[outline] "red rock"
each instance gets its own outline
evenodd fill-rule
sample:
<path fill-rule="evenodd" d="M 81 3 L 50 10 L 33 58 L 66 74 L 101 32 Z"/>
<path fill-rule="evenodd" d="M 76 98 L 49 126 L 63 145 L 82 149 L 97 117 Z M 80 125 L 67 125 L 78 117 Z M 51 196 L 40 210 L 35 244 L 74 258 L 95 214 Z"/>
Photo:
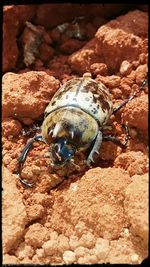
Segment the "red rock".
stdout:
<path fill-rule="evenodd" d="M 102 17 L 97 16 L 99 17 L 94 17 L 92 23 L 93 21 L 93 23 L 97 28 L 106 23 L 107 23 L 107 20 Z"/>
<path fill-rule="evenodd" d="M 119 98 L 120 100 L 122 97 L 122 93 L 121 89 L 117 88 L 115 88 L 111 90 L 111 92 L 114 98 L 117 99 Z"/>
<path fill-rule="evenodd" d="M 117 17 L 116 19 L 109 22 L 110 27 L 117 28 L 118 28 L 118 25 L 120 29 L 121 29 L 127 32 L 143 38 L 145 38 L 147 37 L 148 29 L 148 16 L 147 12 L 144 12 L 140 10 L 132 10 L 134 11 L 130 11 L 124 15 Z"/>
<path fill-rule="evenodd" d="M 117 14 L 123 10 L 126 9 L 126 5 L 120 4 L 110 4 L 106 5 L 100 4 L 92 4 L 88 5 L 84 4 L 78 4 L 72 3 L 74 4 L 68 3 L 62 3 L 60 4 L 43 4 L 38 6 L 37 8 L 35 20 L 37 24 L 45 26 L 47 28 L 53 27 L 58 25 L 64 22 L 66 22 L 74 18 L 78 15 L 79 16 L 83 16 L 88 17 L 89 15 L 94 16 L 100 16 L 105 17 L 107 18 L 109 13 L 109 16 Z"/>
<path fill-rule="evenodd" d="M 50 46 L 44 43 L 42 43 L 39 48 L 39 53 L 41 61 L 47 62 L 48 61 L 53 58 L 54 54 L 54 49 Z"/>
<path fill-rule="evenodd" d="M 2 132 L 3 136 L 8 137 L 10 135 L 14 136 L 18 136 L 20 133 L 22 129 L 21 123 L 19 121 L 15 120 L 8 118 L 10 119 L 7 119 L 3 120 L 2 125 Z"/>
<path fill-rule="evenodd" d="M 120 89 L 122 93 L 122 96 L 123 94 L 126 98 L 129 97 L 130 93 L 131 95 L 131 86 L 126 82 L 122 80 L 120 85 Z"/>
<path fill-rule="evenodd" d="M 43 114 L 46 106 L 49 102 L 52 96 L 56 91 L 59 87 L 59 82 L 54 77 L 50 76 L 43 72 L 29 72 L 21 74 L 8 73 L 3 76 L 3 117 L 9 117 L 20 118 L 18 119 L 29 117 L 32 119 L 38 118 L 39 116 Z"/>
<path fill-rule="evenodd" d="M 19 52 L 18 47 L 16 41 L 16 37 L 19 32 L 20 29 L 22 29 L 23 25 L 27 20 L 31 20 L 31 19 L 34 15 L 35 10 L 35 6 L 31 5 L 30 6 L 26 5 L 20 5 L 16 6 L 15 5 L 11 6 L 4 6 L 3 13 L 3 70 L 4 72 L 12 70 L 16 65 L 16 64 L 18 57 Z"/>
<path fill-rule="evenodd" d="M 85 27 L 86 35 L 89 39 L 93 38 L 96 32 L 96 27 L 91 23 L 86 23 Z"/>
<path fill-rule="evenodd" d="M 130 126 L 135 127 L 138 129 L 142 130 L 143 132 L 147 132 L 148 130 L 148 99 L 147 95 L 143 95 L 134 99 L 130 102 L 128 104 L 124 109 L 124 113 L 122 113 L 122 119 L 124 123 L 128 123 Z"/>
<path fill-rule="evenodd" d="M 102 237 L 109 239 L 117 238 L 124 224 L 123 202 L 124 190 L 131 180 L 127 174 L 123 170 L 119 169 L 107 168 L 109 169 L 95 168 L 97 169 L 89 170 L 82 179 L 77 181 L 75 191 L 71 187 L 61 193 L 57 192 L 56 195 L 53 212 L 50 221 L 52 226 L 57 232 L 61 232 L 67 236 L 73 234 L 80 237 L 85 231 L 89 231 L 90 229 L 96 234 Z M 80 226 L 80 232 L 77 227 L 81 221 L 83 225 Z M 77 225 L 74 229 L 73 225 Z M 116 193 L 117 195 L 117 200 L 116 197 Z"/>
<path fill-rule="evenodd" d="M 100 81 L 106 85 L 106 87 L 111 88 L 109 89 L 114 88 L 115 88 L 120 86 L 121 78 L 119 76 L 115 75 L 107 76 L 103 77 L 102 75 L 98 75 L 97 78 L 98 81 Z"/>
<path fill-rule="evenodd" d="M 90 67 L 91 73 L 96 76 L 99 75 L 106 76 L 107 74 L 107 65 L 103 63 L 93 63 Z"/>
<path fill-rule="evenodd" d="M 135 75 L 136 77 L 136 83 L 141 85 L 144 80 L 147 79 L 148 69 L 147 64 L 143 64 L 145 65 L 141 65 L 137 67 Z"/>
<path fill-rule="evenodd" d="M 29 206 L 27 210 L 27 214 L 29 222 L 31 222 L 35 220 L 38 220 L 44 216 L 45 210 L 42 205 L 36 204 Z"/>
<path fill-rule="evenodd" d="M 115 160 L 115 165 L 116 167 L 120 167 L 128 171 L 129 175 L 132 176 L 136 174 L 138 175 L 142 175 L 148 171 L 148 157 L 145 155 L 140 151 L 130 151 L 125 153 L 124 153 L 118 156 Z"/>
<path fill-rule="evenodd" d="M 138 57 L 142 50 L 142 39 L 132 33 L 128 33 L 119 28 L 115 29 L 114 29 L 109 23 L 104 26 L 100 27 L 96 34 L 96 43 L 97 41 L 96 52 L 97 54 L 103 56 L 104 60 L 104 63 L 110 68 L 114 70 L 118 70 L 122 61 L 126 59 L 131 61 L 137 58 L 139 58 Z"/>
<path fill-rule="evenodd" d="M 3 260 L 3 264 L 7 264 L 8 265 L 13 264 L 11 265 L 19 264 L 20 264 L 20 263 L 19 259 L 15 256 L 7 254 L 4 254 Z"/>
<path fill-rule="evenodd" d="M 60 78 L 58 79 L 62 80 L 63 76 L 68 75 L 70 76 L 71 71 L 70 67 L 67 63 L 67 60 L 68 56 L 66 55 L 59 55 L 61 56 L 57 56 L 53 58 L 53 59 L 49 61 L 48 65 L 50 73 L 53 73 L 51 74 L 55 76 L 53 77 Z"/>
<path fill-rule="evenodd" d="M 147 13 L 140 11 L 128 12 L 125 16 L 121 16 L 116 19 L 109 22 L 103 26 L 100 27 L 92 40 L 88 43 L 79 51 L 70 56 L 68 61 L 72 68 L 74 70 L 81 74 L 86 71 L 89 71 L 91 64 L 98 62 L 104 62 L 110 70 L 118 70 L 122 61 L 127 60 L 132 61 L 137 59 L 142 52 L 143 39 L 139 38 L 147 33 Z M 141 27 L 141 23 L 140 19 L 136 20 L 137 28 L 140 23 L 140 28 L 143 31 L 135 32 L 135 25 L 129 25 L 135 18 L 135 14 L 143 16 L 142 24 L 143 22 L 143 28 Z"/>
<path fill-rule="evenodd" d="M 96 53 L 95 51 L 96 43 L 96 39 L 94 38 L 86 44 L 82 49 L 78 51 L 73 53 L 68 59 L 68 63 L 69 63 L 73 71 L 75 71 L 81 75 L 82 74 L 85 72 L 86 72 L 90 71 L 90 66 L 94 63 L 99 62 L 103 62 L 103 58 Z"/>
<path fill-rule="evenodd" d="M 23 260 L 25 258 L 32 258 L 32 257 L 34 254 L 34 249 L 30 246 L 25 244 L 25 242 L 21 242 L 17 248 L 16 252 L 15 250 L 15 255 L 20 259 L 18 260 Z"/>
<path fill-rule="evenodd" d="M 23 204 L 22 200 L 21 195 L 16 186 L 16 181 L 17 177 L 11 173 L 5 168 L 3 168 L 3 207 L 5 207 L 3 213 L 3 222 L 2 220 L 3 226 L 3 249 L 4 253 L 9 253 L 9 252 L 13 247 L 16 242 L 23 236 L 24 229 L 27 222 L 27 217 L 24 204 Z"/>
<path fill-rule="evenodd" d="M 120 68 L 120 73 L 124 76 L 125 76 L 131 73 L 132 69 L 132 67 L 131 63 L 126 60 L 122 62 Z"/>
<path fill-rule="evenodd" d="M 43 37 L 44 40 L 46 44 L 51 45 L 52 44 L 52 40 L 50 36 L 50 34 L 48 34 L 48 32 L 44 34 Z"/>
<path fill-rule="evenodd" d="M 147 55 L 143 53 L 141 53 L 139 57 L 139 60 L 141 64 L 146 64 L 147 62 L 146 63 Z"/>
<path fill-rule="evenodd" d="M 49 235 L 48 231 L 44 226 L 39 223 L 35 223 L 35 224 L 29 226 L 28 230 L 25 235 L 25 240 L 26 244 L 30 245 L 35 248 L 41 247 L 45 241 L 47 241 L 49 239 Z"/>
<path fill-rule="evenodd" d="M 134 235 L 140 236 L 141 240 L 144 244 L 144 246 L 148 246 L 148 195 L 148 174 L 145 174 L 142 176 L 135 175 L 133 181 L 127 188 L 125 196 L 125 210 L 129 219 L 130 225 L 130 229 Z"/>
<path fill-rule="evenodd" d="M 50 32 L 49 30 L 49 35 L 53 42 L 60 42 L 61 38 L 61 34 L 58 28 L 56 28 L 52 29 Z"/>
<path fill-rule="evenodd" d="M 84 43 L 81 41 L 79 40 L 69 39 L 65 41 L 59 46 L 60 51 L 66 54 L 70 54 L 74 52 L 82 47 Z"/>

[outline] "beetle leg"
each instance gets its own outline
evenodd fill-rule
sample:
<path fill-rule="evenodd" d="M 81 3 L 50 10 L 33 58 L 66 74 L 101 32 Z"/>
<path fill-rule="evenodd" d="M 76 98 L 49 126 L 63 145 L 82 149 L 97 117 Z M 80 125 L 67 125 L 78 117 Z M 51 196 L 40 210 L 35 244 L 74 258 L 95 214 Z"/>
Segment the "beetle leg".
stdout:
<path fill-rule="evenodd" d="M 139 92 L 134 92 L 133 95 L 132 95 L 128 98 L 123 101 L 120 105 L 114 108 L 112 114 L 114 114 L 115 113 L 123 107 L 130 101 L 134 98 L 136 97 Z M 140 87 L 140 91 L 142 91 L 144 88 L 147 82 L 147 79 L 145 79 Z"/>
<path fill-rule="evenodd" d="M 91 162 L 94 162 L 93 155 L 94 157 L 94 153 L 99 154 L 99 149 L 101 145 L 102 141 L 102 132 L 100 131 L 99 130 L 95 140 L 94 144 L 90 153 L 88 157 L 86 162 L 89 167 L 91 167 Z"/>
<path fill-rule="evenodd" d="M 34 185 L 30 183 L 29 183 L 23 179 L 22 180 L 21 174 L 21 170 L 22 172 L 23 165 L 26 159 L 27 155 L 29 152 L 32 146 L 35 141 L 39 141 L 46 142 L 43 139 L 43 137 L 39 135 L 40 136 L 35 136 L 27 143 L 22 152 L 18 160 L 19 164 L 19 166 L 18 173 L 20 182 L 24 185 L 28 187 L 32 187 Z"/>
<path fill-rule="evenodd" d="M 103 141 L 110 141 L 112 142 L 123 149 L 127 147 L 127 145 L 129 138 L 129 133 L 127 125 L 122 125 L 122 126 L 125 130 L 126 134 L 125 138 L 125 142 L 123 143 L 116 137 L 110 135 L 106 136 L 103 136 Z"/>

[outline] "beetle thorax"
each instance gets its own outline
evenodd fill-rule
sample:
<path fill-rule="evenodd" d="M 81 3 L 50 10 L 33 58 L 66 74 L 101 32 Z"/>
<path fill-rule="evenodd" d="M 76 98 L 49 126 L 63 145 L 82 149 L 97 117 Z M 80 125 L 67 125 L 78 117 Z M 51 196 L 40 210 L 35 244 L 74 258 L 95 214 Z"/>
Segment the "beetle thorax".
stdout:
<path fill-rule="evenodd" d="M 65 108 L 61 108 L 50 113 L 45 119 L 42 126 L 42 133 L 43 137 L 48 143 L 52 143 L 54 138 L 59 138 L 63 137 L 66 138 L 76 145 L 82 146 L 82 145 L 91 143 L 97 135 L 98 127 L 97 121 L 91 116 L 85 112 L 78 108 L 74 107 L 69 107 Z"/>

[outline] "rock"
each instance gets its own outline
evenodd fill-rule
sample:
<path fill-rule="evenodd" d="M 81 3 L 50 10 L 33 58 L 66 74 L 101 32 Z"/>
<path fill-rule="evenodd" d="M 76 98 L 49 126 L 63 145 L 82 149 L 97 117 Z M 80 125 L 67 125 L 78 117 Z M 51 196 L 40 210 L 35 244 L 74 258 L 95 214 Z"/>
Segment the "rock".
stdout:
<path fill-rule="evenodd" d="M 98 259 L 104 262 L 105 262 L 105 260 L 108 254 L 110 249 L 109 243 L 110 242 L 106 239 L 98 238 L 100 239 L 97 239 L 95 247 L 95 254 L 96 254 Z"/>
<path fill-rule="evenodd" d="M 84 17 L 91 15 L 92 17 L 96 15 L 103 18 L 104 17 L 108 18 L 108 14 L 114 16 L 112 15 L 118 14 L 122 11 L 120 10 L 126 9 L 126 5 L 118 4 L 115 5 L 115 8 L 113 4 L 105 5 L 98 3 L 100 4 L 92 4 L 88 5 L 82 4 L 75 4 L 65 3 L 61 5 L 61 9 L 59 4 L 46 4 L 38 5 L 35 20 L 36 24 L 42 25 L 46 27 L 47 28 L 56 26 L 60 24 L 68 21 L 77 16 L 86 16 Z M 52 15 L 50 17 L 49 13 L 50 14 Z"/>
<path fill-rule="evenodd" d="M 139 37 L 131 33 L 129 33 L 123 30 L 119 27 L 119 28 L 112 27 L 109 23 L 99 28 L 96 34 L 96 43 L 97 45 L 95 50 L 98 55 L 102 57 L 103 57 L 103 62 L 107 65 L 109 69 L 118 70 L 122 61 L 126 60 L 130 60 L 131 61 L 137 59 L 142 50 L 142 39 Z"/>
<path fill-rule="evenodd" d="M 131 73 L 132 69 L 132 66 L 130 62 L 126 60 L 125 60 L 121 63 L 120 70 L 121 75 L 125 76 Z"/>
<path fill-rule="evenodd" d="M 78 260 L 79 265 L 80 264 L 95 264 L 99 261 L 98 260 L 96 255 L 87 255 L 83 257 L 80 257 Z"/>
<path fill-rule="evenodd" d="M 65 251 L 69 250 L 70 248 L 69 242 L 69 238 L 65 236 L 60 234 L 58 238 L 58 250 L 61 254 L 62 253 Z"/>
<path fill-rule="evenodd" d="M 42 218 L 44 216 L 45 210 L 43 206 L 39 204 L 34 204 L 30 206 L 27 208 L 27 210 L 28 220 L 31 221 L 32 221 Z"/>
<path fill-rule="evenodd" d="M 69 237 L 72 234 L 80 238 L 84 233 L 90 230 L 102 237 L 110 239 L 118 237 L 124 226 L 125 214 L 124 216 L 123 205 L 124 192 L 126 187 L 131 181 L 131 177 L 121 169 L 117 168 L 110 168 L 106 169 L 100 168 L 96 168 L 86 172 L 86 173 L 81 179 L 76 182 L 77 188 L 75 191 L 67 189 L 63 192 L 62 190 L 60 195 L 58 191 L 54 202 L 52 215 L 50 219 L 51 224 L 52 228 L 58 232 L 60 232 Z M 91 242 L 86 245 L 89 239 L 81 244 L 85 246 L 91 246 Z M 95 243 L 91 240 L 93 247 Z"/>
<path fill-rule="evenodd" d="M 94 63 L 90 66 L 90 70 L 92 74 L 96 76 L 99 75 L 106 76 L 107 74 L 107 65 L 103 63 Z"/>
<path fill-rule="evenodd" d="M 48 229 L 44 227 L 44 226 L 39 223 L 34 223 L 34 224 L 29 226 L 28 230 L 25 235 L 25 243 L 35 248 L 40 248 L 44 243 L 46 241 L 49 239 L 49 234 Z"/>
<path fill-rule="evenodd" d="M 42 247 L 43 247 L 45 255 L 49 256 L 53 256 L 52 255 L 56 254 L 58 249 L 57 250 L 58 243 L 57 245 L 57 240 L 48 240 L 48 241 L 44 243 Z"/>
<path fill-rule="evenodd" d="M 16 265 L 20 264 L 20 262 L 18 258 L 12 255 L 6 254 L 4 254 L 3 257 L 3 264 L 9 265 L 13 264 L 12 265 L 18 264 Z"/>
<path fill-rule="evenodd" d="M 50 46 L 44 43 L 43 42 L 40 46 L 39 50 L 40 54 L 40 57 L 41 61 L 47 62 L 48 61 L 53 58 L 54 54 L 54 49 Z"/>
<path fill-rule="evenodd" d="M 63 259 L 65 263 L 66 264 L 70 264 L 75 263 L 76 259 L 75 254 L 73 251 L 68 251 L 70 250 L 66 251 L 65 251 L 63 255 Z"/>
<path fill-rule="evenodd" d="M 119 155 L 115 160 L 115 165 L 116 167 L 120 167 L 128 171 L 129 175 L 132 176 L 136 174 L 138 175 L 142 175 L 148 171 L 148 159 L 147 155 L 145 155 L 140 151 L 130 151 Z"/>
<path fill-rule="evenodd" d="M 95 237 L 92 233 L 88 232 L 86 234 L 85 232 L 79 240 L 79 242 L 81 246 L 85 246 L 86 248 L 90 248 L 94 247 L 95 243 Z"/>
<path fill-rule="evenodd" d="M 147 79 L 148 69 L 147 64 L 143 64 L 145 65 L 141 65 L 137 67 L 135 75 L 136 81 L 136 83 L 141 85 L 144 80 L 145 80 L 146 77 Z"/>
<path fill-rule="evenodd" d="M 84 44 L 85 43 L 79 40 L 71 39 L 69 39 L 64 42 L 63 43 L 60 47 L 61 48 L 59 48 L 62 53 L 67 54 L 71 54 L 81 48 Z"/>
<path fill-rule="evenodd" d="M 116 75 L 105 76 L 105 77 L 101 75 L 98 75 L 97 78 L 97 80 L 103 83 L 103 85 L 104 83 L 106 87 L 110 89 L 110 92 L 112 88 L 115 88 L 120 86 L 121 79 L 122 78 Z"/>
<path fill-rule="evenodd" d="M 125 60 L 132 61 L 137 60 L 139 56 L 142 52 L 143 41 L 141 37 L 147 36 L 148 18 L 146 12 L 135 10 L 137 11 L 132 11 L 128 12 L 125 16 L 120 16 L 114 20 L 112 20 L 106 24 L 100 27 L 96 33 L 94 38 L 87 43 L 83 48 L 78 51 L 74 53 L 69 57 L 68 62 L 73 70 L 80 74 L 90 70 L 90 66 L 95 63 L 106 63 L 108 70 L 112 70 L 116 71 L 119 70 L 121 63 Z M 136 20 L 135 18 L 136 14 L 137 16 Z"/>
<path fill-rule="evenodd" d="M 122 114 L 122 119 L 123 123 L 130 125 L 132 127 L 137 127 L 135 128 L 142 130 L 140 131 L 147 132 L 148 130 L 148 99 L 147 95 L 142 95 L 138 97 L 129 102 L 127 106 L 125 106 L 124 111 Z"/>
<path fill-rule="evenodd" d="M 135 235 L 139 236 L 143 242 L 143 243 L 146 247 L 148 244 L 148 230 L 149 232 L 148 223 L 148 174 L 145 174 L 141 176 L 136 175 L 133 177 L 134 179 L 132 183 L 127 187 L 125 195 L 125 203 L 124 201 L 125 207 L 125 211 L 127 214 L 129 221 L 131 225 L 130 227 L 130 231 Z"/>
<path fill-rule="evenodd" d="M 16 252 L 15 250 L 15 255 L 20 259 L 18 260 L 23 260 L 25 258 L 32 258 L 32 257 L 34 254 L 34 250 L 30 245 L 26 245 L 25 242 L 23 242 L 19 244 L 19 247 L 18 245 Z"/>
<path fill-rule="evenodd" d="M 7 137 L 11 135 L 13 136 L 17 136 L 21 133 L 22 127 L 20 122 L 16 120 L 9 118 L 5 119 L 4 119 L 2 123 L 2 132 L 3 136 Z"/>
<path fill-rule="evenodd" d="M 78 246 L 74 251 L 77 258 L 83 257 L 88 254 L 89 254 L 89 249 L 86 247 L 82 246 Z"/>
<path fill-rule="evenodd" d="M 20 118 L 18 119 L 29 117 L 33 119 L 37 118 L 43 114 L 46 106 L 49 102 L 52 96 L 56 91 L 59 87 L 59 81 L 54 78 L 55 77 L 50 76 L 44 72 L 36 72 L 32 71 L 22 74 L 7 73 L 3 77 L 3 104 L 2 111 L 5 118 L 10 116 L 16 118 Z"/>
<path fill-rule="evenodd" d="M 125 15 L 122 15 L 118 17 L 114 20 L 111 20 L 109 23 L 110 26 L 115 28 L 119 28 L 118 27 L 127 32 L 143 38 L 147 38 L 148 28 L 148 19 L 147 12 L 144 12 L 140 10 L 135 9 L 135 10 L 127 12 Z"/>
<path fill-rule="evenodd" d="M 2 203 L 3 207 L 2 224 L 3 231 L 2 232 L 3 247 L 4 253 L 9 253 L 9 252 L 20 238 L 23 237 L 24 231 L 27 221 L 27 216 L 24 204 L 23 204 L 21 195 L 16 186 L 16 182 L 17 176 L 12 174 L 13 173 L 9 172 L 4 166 L 3 170 L 3 185 L 2 183 L 3 188 Z"/>
<path fill-rule="evenodd" d="M 19 53 L 19 51 L 16 40 L 20 30 L 25 22 L 25 21 L 30 20 L 31 20 L 34 15 L 35 10 L 35 6 L 31 5 L 30 6 L 26 5 L 13 5 L 11 6 L 4 6 L 3 11 L 3 70 L 4 72 L 9 71 L 10 71 L 15 68 L 17 61 Z"/>

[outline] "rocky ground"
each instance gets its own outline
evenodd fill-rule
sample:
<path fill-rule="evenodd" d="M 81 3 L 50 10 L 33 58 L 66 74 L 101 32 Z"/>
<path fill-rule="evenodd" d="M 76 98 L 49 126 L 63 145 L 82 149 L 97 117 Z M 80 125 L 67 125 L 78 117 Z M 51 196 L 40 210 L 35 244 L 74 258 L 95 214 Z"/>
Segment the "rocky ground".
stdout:
<path fill-rule="evenodd" d="M 2 205 L 2 218 L 3 264 L 71 264 L 118 263 L 139 264 L 148 257 L 148 115 L 148 84 L 140 91 L 141 83 L 147 78 L 148 44 L 148 12 L 136 9 L 110 20 L 98 13 L 99 9 L 91 9 L 96 15 L 89 18 L 80 17 L 73 23 L 68 14 L 65 18 L 63 11 L 55 18 L 51 19 L 46 15 L 50 7 L 53 13 L 56 8 L 55 4 L 51 5 L 32 6 L 4 6 L 3 34 L 4 46 L 3 56 L 2 105 L 3 182 Z M 112 133 L 121 138 L 124 136 L 120 125 L 125 122 L 129 127 L 129 144 L 124 150 L 109 142 L 103 142 L 98 159 L 92 169 L 71 175 L 63 183 L 52 189 L 54 182 L 59 179 L 58 175 L 50 172 L 49 161 L 43 156 L 47 151 L 47 145 L 40 143 L 35 143 L 25 162 L 22 173 L 24 178 L 35 183 L 33 188 L 23 188 L 18 179 L 18 158 L 28 140 L 35 134 L 34 125 L 42 122 L 44 110 L 52 97 L 61 84 L 74 77 L 79 77 L 88 72 L 95 79 L 104 83 L 109 89 L 115 107 L 135 91 L 139 92 L 136 98 L 131 101 L 122 109 L 110 118 Z M 69 3 L 67 9 L 72 8 Z M 81 11 L 78 16 L 83 16 Z M 69 24 L 61 24 L 65 22 Z"/>

